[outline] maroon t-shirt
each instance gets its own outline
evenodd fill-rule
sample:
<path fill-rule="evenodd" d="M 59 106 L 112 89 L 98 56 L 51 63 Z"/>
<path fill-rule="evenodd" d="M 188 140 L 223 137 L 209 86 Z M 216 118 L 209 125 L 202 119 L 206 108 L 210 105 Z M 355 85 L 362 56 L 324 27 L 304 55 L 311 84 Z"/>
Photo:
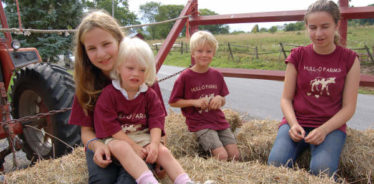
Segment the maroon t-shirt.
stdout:
<path fill-rule="evenodd" d="M 77 98 L 75 95 L 74 98 L 71 113 L 69 119 L 69 124 L 72 124 L 81 126 L 94 127 L 93 117 L 93 113 L 92 111 L 88 112 L 88 115 L 85 114 L 83 109 L 79 103 Z"/>
<path fill-rule="evenodd" d="M 78 101 L 76 96 L 75 95 L 73 102 L 71 113 L 69 119 L 69 124 L 72 124 L 82 126 L 93 127 L 94 129 L 93 112 L 88 112 L 88 115 L 85 114 L 81 106 Z M 162 98 L 162 96 L 158 82 L 156 82 L 150 87 L 156 91 L 158 97 L 160 98 L 161 102 L 162 109 L 166 115 L 167 112 L 164 104 Z"/>
<path fill-rule="evenodd" d="M 297 81 L 295 95 L 293 101 L 293 105 L 298 122 L 303 127 L 318 127 L 327 121 L 337 113 L 342 107 L 342 101 L 346 75 L 350 70 L 357 56 L 357 54 L 351 50 L 338 46 L 336 47 L 335 51 L 330 54 L 324 55 L 317 54 L 313 49 L 313 45 L 311 44 L 307 46 L 292 49 L 291 53 L 286 60 L 286 63 L 293 63 L 297 71 Z M 346 124 L 338 129 L 345 132 Z M 284 117 L 281 124 L 287 123 Z"/>
<path fill-rule="evenodd" d="M 229 92 L 225 82 L 222 74 L 215 69 L 209 68 L 208 72 L 202 73 L 198 73 L 188 69 L 181 73 L 178 79 L 175 81 L 173 89 L 170 96 L 169 103 L 173 103 L 181 99 L 196 99 L 208 97 L 213 97 L 217 95 L 226 96 Z M 222 130 L 230 127 L 223 113 L 220 109 L 214 110 L 202 110 L 198 108 L 192 106 L 190 107 L 181 108 L 183 114 L 186 118 L 186 122 L 190 132 L 195 132 L 204 129 Z"/>
<path fill-rule="evenodd" d="M 117 132 L 122 130 L 122 126 L 135 125 L 142 125 L 136 130 L 141 130 L 147 128 L 150 130 L 153 128 L 160 128 L 162 131 L 162 135 L 164 135 L 164 128 L 165 114 L 161 102 L 159 98 L 154 90 L 150 88 L 145 92 L 140 93 L 136 98 L 131 100 L 127 100 L 120 91 L 114 88 L 112 84 L 111 84 L 104 88 L 95 105 L 94 120 L 96 135 L 99 138 L 103 138 L 110 137 Z"/>

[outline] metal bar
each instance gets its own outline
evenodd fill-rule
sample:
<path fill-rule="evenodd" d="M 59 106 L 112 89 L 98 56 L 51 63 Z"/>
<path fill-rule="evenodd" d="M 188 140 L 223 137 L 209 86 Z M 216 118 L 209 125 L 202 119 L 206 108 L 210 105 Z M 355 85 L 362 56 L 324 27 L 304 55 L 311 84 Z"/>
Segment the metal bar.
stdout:
<path fill-rule="evenodd" d="M 204 16 L 192 17 L 190 20 L 191 24 L 207 25 L 212 24 L 220 24 L 243 23 L 266 22 L 272 22 L 295 21 L 302 21 L 304 17 L 305 10 L 294 10 L 292 11 L 281 11 L 267 12 L 251 13 L 231 14 Z M 370 18 L 374 18 L 374 6 L 368 6 L 366 7 L 341 7 L 341 14 L 343 18 L 350 19 L 357 19 Z"/>
<path fill-rule="evenodd" d="M 347 36 L 348 23 L 348 19 L 342 16 L 340 22 L 339 32 L 340 38 L 340 44 L 344 46 L 346 46 Z M 348 0 L 339 0 L 339 7 L 340 9 L 345 8 L 346 8 L 350 5 L 349 4 Z"/>
<path fill-rule="evenodd" d="M 183 18 L 185 19 L 180 19 L 176 21 L 172 28 L 167 37 L 163 43 L 161 47 L 159 52 L 157 53 L 156 60 L 156 71 L 158 72 L 164 61 L 171 48 L 179 34 L 182 30 L 187 20 L 187 18 Z M 187 3 L 187 4 L 180 14 L 180 17 L 188 15 L 193 7 L 192 4 L 197 3 L 197 0 L 189 0 Z"/>
<path fill-rule="evenodd" d="M 216 69 L 222 73 L 225 77 L 233 77 L 244 78 L 261 79 L 272 80 L 283 81 L 284 79 L 285 71 L 275 70 L 261 70 L 234 68 L 214 68 Z M 360 86 L 374 87 L 374 76 L 361 74 L 360 77 Z"/>

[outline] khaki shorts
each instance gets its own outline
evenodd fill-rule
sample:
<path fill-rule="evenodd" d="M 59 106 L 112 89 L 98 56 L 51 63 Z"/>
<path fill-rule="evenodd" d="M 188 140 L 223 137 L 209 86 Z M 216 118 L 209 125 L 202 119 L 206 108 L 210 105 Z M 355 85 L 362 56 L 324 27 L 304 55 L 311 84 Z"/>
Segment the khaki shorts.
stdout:
<path fill-rule="evenodd" d="M 208 151 L 231 144 L 236 144 L 236 141 L 234 135 L 229 127 L 228 129 L 221 130 L 217 130 L 205 129 L 195 132 L 195 134 L 198 138 L 198 141 L 205 151 Z"/>
<path fill-rule="evenodd" d="M 146 145 L 150 144 L 151 140 L 150 134 L 148 129 L 143 129 L 145 130 L 130 132 L 126 133 L 126 135 L 130 138 L 137 144 L 142 147 L 146 146 Z M 115 138 L 109 137 L 111 138 L 107 138 L 103 139 L 104 143 L 107 144 Z M 126 132 L 126 130 L 124 130 L 122 131 Z"/>

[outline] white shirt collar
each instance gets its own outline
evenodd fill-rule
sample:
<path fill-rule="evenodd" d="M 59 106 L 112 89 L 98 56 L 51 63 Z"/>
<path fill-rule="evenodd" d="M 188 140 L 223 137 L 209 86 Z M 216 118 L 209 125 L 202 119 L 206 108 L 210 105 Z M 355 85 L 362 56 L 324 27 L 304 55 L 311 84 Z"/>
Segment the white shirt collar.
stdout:
<path fill-rule="evenodd" d="M 129 100 L 127 91 L 121 87 L 120 82 L 119 80 L 112 80 L 112 85 L 113 85 L 115 89 L 119 90 L 126 99 Z M 140 93 L 145 92 L 148 90 L 148 86 L 144 83 L 139 87 L 139 90 L 135 95 L 133 99 L 135 99 Z"/>

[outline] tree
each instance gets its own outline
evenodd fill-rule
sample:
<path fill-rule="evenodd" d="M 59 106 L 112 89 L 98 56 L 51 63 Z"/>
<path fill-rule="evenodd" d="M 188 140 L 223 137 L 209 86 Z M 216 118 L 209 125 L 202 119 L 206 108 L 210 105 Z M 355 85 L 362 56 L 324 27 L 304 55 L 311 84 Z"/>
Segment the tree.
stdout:
<path fill-rule="evenodd" d="M 158 8 L 158 13 L 155 17 L 155 21 L 158 22 L 175 18 L 179 16 L 184 7 L 183 5 L 163 5 Z M 174 24 L 174 22 L 168 22 L 170 23 L 158 24 L 160 25 L 155 25 L 157 31 L 156 36 L 156 38 L 166 38 L 168 34 L 172 28 Z"/>
<path fill-rule="evenodd" d="M 147 23 L 154 23 L 156 15 L 158 15 L 158 10 L 161 5 L 159 4 L 161 3 L 153 2 L 148 2 L 147 4 L 141 5 L 139 9 L 140 9 L 141 19 Z M 156 37 L 156 26 L 147 26 L 146 29 L 149 33 L 151 37 L 151 39 L 155 39 Z"/>
<path fill-rule="evenodd" d="M 114 0 L 114 16 L 118 21 L 121 26 L 139 24 L 141 22 L 137 21 L 137 17 L 134 13 L 129 10 L 129 8 L 127 0 Z M 85 5 L 89 8 L 96 9 L 103 9 L 107 11 L 107 12 L 111 14 L 112 10 L 112 0 L 98 0 L 92 1 L 86 0 L 84 1 Z"/>
<path fill-rule="evenodd" d="M 277 32 L 278 28 L 277 26 L 273 26 L 269 28 L 269 32 L 272 33 L 273 33 Z"/>
<path fill-rule="evenodd" d="M 200 25 L 199 28 L 201 30 L 207 30 L 211 32 L 213 34 L 228 34 L 229 32 L 229 26 L 227 25 L 221 24 L 218 24 L 214 25 Z M 217 13 L 208 9 L 200 9 L 199 12 L 201 16 L 213 15 L 217 15 Z"/>
<path fill-rule="evenodd" d="M 257 24 L 252 28 L 251 32 L 254 33 L 258 33 L 259 31 L 259 25 Z"/>
<path fill-rule="evenodd" d="M 304 23 L 303 21 L 299 21 L 295 23 L 285 24 L 285 28 L 283 29 L 286 31 L 295 31 L 304 30 L 305 26 L 304 28 Z"/>
<path fill-rule="evenodd" d="M 41 1 L 27 0 L 21 0 L 19 4 L 23 28 L 34 29 L 74 29 L 79 23 L 82 12 L 83 6 L 80 1 L 72 0 L 64 0 L 63 2 L 56 0 L 45 0 Z M 66 52 L 71 48 L 72 39 L 72 35 L 45 34 L 33 33 L 29 36 L 19 35 L 13 35 L 13 38 L 20 40 L 22 45 L 26 47 L 33 47 L 37 48 L 43 60 L 53 62 L 58 60 L 57 56 Z M 18 17 L 16 4 L 14 0 L 5 0 L 5 10 L 10 28 L 11 27 L 18 27 Z"/>

